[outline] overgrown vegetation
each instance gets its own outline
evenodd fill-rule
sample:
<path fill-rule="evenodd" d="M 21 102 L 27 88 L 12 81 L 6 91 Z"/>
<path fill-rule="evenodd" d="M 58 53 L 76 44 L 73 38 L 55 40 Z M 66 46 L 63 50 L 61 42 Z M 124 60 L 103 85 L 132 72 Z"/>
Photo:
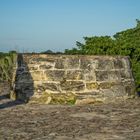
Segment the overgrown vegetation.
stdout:
<path fill-rule="evenodd" d="M 4 53 L 0 52 L 0 81 L 11 81 L 12 73 L 13 66 L 15 57 L 16 56 L 16 52 L 14 51 L 12 51 L 8 53 Z"/>
<path fill-rule="evenodd" d="M 136 20 L 137 24 L 136 27 L 120 32 L 116 33 L 113 37 L 107 36 L 98 36 L 88 37 L 84 37 L 85 42 L 84 44 L 79 42 L 76 43 L 77 47 L 70 50 L 66 49 L 65 52 L 67 54 L 79 54 L 102 55 L 121 55 L 130 56 L 130 58 L 134 75 L 137 87 L 138 92 L 140 92 L 140 20 Z"/>

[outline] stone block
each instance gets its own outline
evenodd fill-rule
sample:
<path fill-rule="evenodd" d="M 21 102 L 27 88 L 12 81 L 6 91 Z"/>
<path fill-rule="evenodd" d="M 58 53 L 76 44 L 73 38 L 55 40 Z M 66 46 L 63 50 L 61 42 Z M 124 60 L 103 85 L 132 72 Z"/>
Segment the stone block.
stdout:
<path fill-rule="evenodd" d="M 44 87 L 45 91 L 47 90 L 60 92 L 60 84 L 58 83 L 43 83 L 42 86 Z"/>
<path fill-rule="evenodd" d="M 35 93 L 41 93 L 45 92 L 45 88 L 43 84 L 43 80 L 42 82 L 38 81 L 37 81 L 35 82 L 34 83 L 34 87 Z"/>
<path fill-rule="evenodd" d="M 117 82 L 120 82 L 121 81 L 120 72 L 116 70 L 111 70 L 113 71 L 98 71 L 94 72 L 96 73 L 96 80 L 100 82 L 103 81 Z"/>
<path fill-rule="evenodd" d="M 87 70 L 83 70 L 83 77 L 85 81 L 96 81 L 96 76 L 95 71 L 91 70 L 93 71 L 90 71 L 86 69 Z"/>
<path fill-rule="evenodd" d="M 39 66 L 39 69 L 44 70 L 48 69 L 52 69 L 53 67 L 53 65 L 49 64 L 43 64 Z"/>
<path fill-rule="evenodd" d="M 113 61 L 115 70 L 116 69 L 124 69 L 125 68 L 125 64 L 123 63 L 122 59 L 118 58 L 114 58 Z"/>
<path fill-rule="evenodd" d="M 83 80 L 84 78 L 83 74 L 81 70 L 67 70 L 66 77 L 67 80 Z"/>
<path fill-rule="evenodd" d="M 89 98 L 99 99 L 103 98 L 102 94 L 100 94 L 99 90 L 95 90 L 97 91 L 93 91 L 85 92 L 85 91 L 80 93 L 76 93 L 76 98 L 77 100 L 81 100 Z"/>
<path fill-rule="evenodd" d="M 127 81 L 123 82 L 123 84 L 124 88 L 125 86 L 125 90 L 128 96 L 134 95 L 135 97 L 136 95 L 136 89 L 135 82 L 133 81 Z"/>
<path fill-rule="evenodd" d="M 114 69 L 114 65 L 112 59 L 98 59 L 98 64 L 97 69 L 100 70 L 110 70 Z"/>
<path fill-rule="evenodd" d="M 28 64 L 30 65 L 26 66 L 26 70 L 28 70 L 33 71 L 38 70 L 38 65 L 32 64 Z"/>
<path fill-rule="evenodd" d="M 68 57 L 67 59 L 66 57 L 66 61 L 65 59 L 66 63 L 65 68 L 70 69 L 79 69 L 79 64 L 80 66 L 79 62 L 79 58 L 77 57 Z"/>
<path fill-rule="evenodd" d="M 120 71 L 116 70 L 112 70 L 114 71 L 108 71 L 108 75 L 110 83 L 111 82 L 121 82 L 121 80 Z"/>
<path fill-rule="evenodd" d="M 114 97 L 122 97 L 127 96 L 127 95 L 125 91 L 125 87 L 122 85 L 116 85 L 111 88 L 114 94 L 113 93 Z"/>
<path fill-rule="evenodd" d="M 122 59 L 125 69 L 129 69 L 127 70 L 131 69 L 130 66 L 131 66 L 130 62 L 129 57 L 126 57 L 122 58 Z"/>
<path fill-rule="evenodd" d="M 27 64 L 38 64 L 50 62 L 48 63 L 54 63 L 56 59 L 57 58 L 52 56 L 46 55 L 42 56 L 44 55 L 37 55 L 27 58 L 27 56 L 25 56 L 24 60 L 25 60 Z"/>
<path fill-rule="evenodd" d="M 136 96 L 136 88 L 132 85 L 126 85 L 125 88 L 125 90 L 128 96 Z"/>
<path fill-rule="evenodd" d="M 109 76 L 108 71 L 98 71 L 94 72 L 96 73 L 96 81 L 109 81 Z"/>
<path fill-rule="evenodd" d="M 101 89 L 109 89 L 113 86 L 118 84 L 120 83 L 108 82 L 103 82 L 99 83 L 100 90 Z"/>
<path fill-rule="evenodd" d="M 98 64 L 98 60 L 85 57 L 81 57 L 80 62 L 80 68 L 86 70 L 84 69 L 90 70 L 88 71 L 95 70 L 96 69 Z"/>
<path fill-rule="evenodd" d="M 127 70 L 120 70 L 120 73 L 121 79 L 132 79 L 133 77 L 132 72 Z"/>
<path fill-rule="evenodd" d="M 65 77 L 65 71 L 63 70 L 46 70 L 44 73 L 46 74 L 44 75 L 46 78 L 46 80 L 51 81 L 62 81 Z"/>
<path fill-rule="evenodd" d="M 55 68 L 58 69 L 64 69 L 65 67 L 65 59 L 57 59 L 55 64 Z"/>
<path fill-rule="evenodd" d="M 60 85 L 62 90 L 65 91 L 83 91 L 85 88 L 85 84 L 81 81 L 64 81 L 66 82 L 61 82 Z"/>
<path fill-rule="evenodd" d="M 30 73 L 30 77 L 34 80 L 32 81 L 35 81 L 45 80 L 45 75 L 44 77 L 43 71 L 34 71 Z"/>
<path fill-rule="evenodd" d="M 80 99 L 82 100 L 77 99 L 75 103 L 77 105 L 83 105 L 92 104 L 103 103 L 105 101 L 102 99 L 98 100 L 100 99 L 96 99 L 92 97 L 93 98 L 89 97 L 91 98 Z"/>
<path fill-rule="evenodd" d="M 99 86 L 97 82 L 88 82 L 90 83 L 86 83 L 86 88 L 89 90 L 95 90 L 99 89 Z"/>
<path fill-rule="evenodd" d="M 122 85 L 115 85 L 110 88 L 101 90 L 102 92 L 100 93 L 104 95 L 104 98 L 109 99 L 111 100 L 112 98 L 112 100 L 116 98 L 117 97 L 123 97 L 127 95 L 125 91 L 125 87 Z"/>

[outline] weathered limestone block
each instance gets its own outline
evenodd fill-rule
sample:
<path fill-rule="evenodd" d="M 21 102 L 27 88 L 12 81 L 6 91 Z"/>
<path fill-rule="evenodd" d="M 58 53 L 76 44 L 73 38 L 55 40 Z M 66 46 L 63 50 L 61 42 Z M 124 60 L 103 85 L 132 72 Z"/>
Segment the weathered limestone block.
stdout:
<path fill-rule="evenodd" d="M 35 82 L 34 85 L 34 90 L 35 94 L 41 93 L 45 92 L 45 87 L 44 87 L 42 82 L 38 81 L 39 82 Z"/>
<path fill-rule="evenodd" d="M 56 59 L 55 68 L 58 69 L 79 69 L 79 65 L 80 65 L 79 63 L 79 59 L 80 58 L 76 57 L 71 56 L 73 57 L 67 57 L 64 56 L 60 57 L 57 61 Z"/>
<path fill-rule="evenodd" d="M 97 91 L 87 92 L 76 93 L 76 98 L 77 100 L 75 101 L 81 101 L 79 100 L 87 99 L 91 98 L 95 100 L 97 99 L 100 100 L 98 99 L 102 100 L 103 103 L 104 99 L 104 95 L 99 93 L 99 91 L 95 90 Z"/>
<path fill-rule="evenodd" d="M 101 81 L 109 81 L 109 78 L 108 71 L 98 71 L 94 72 L 96 73 L 96 80 L 100 82 Z"/>
<path fill-rule="evenodd" d="M 112 70 L 114 71 L 109 71 L 107 72 L 109 80 L 107 81 L 112 82 L 121 82 L 121 78 L 120 71 L 116 70 Z"/>
<path fill-rule="evenodd" d="M 43 71 L 32 71 L 31 73 L 30 71 L 29 78 L 32 79 L 34 81 L 46 80 L 45 79 L 45 77 Z"/>
<path fill-rule="evenodd" d="M 121 79 L 132 79 L 133 77 L 132 72 L 128 70 L 120 70 L 120 73 Z"/>
<path fill-rule="evenodd" d="M 100 90 L 101 94 L 104 96 L 105 100 L 109 100 L 107 101 L 111 100 L 110 101 L 115 99 L 116 98 L 120 97 L 121 98 L 125 97 L 126 95 L 127 97 L 125 90 L 125 88 L 121 85 L 115 85 L 110 88 L 106 89 L 104 89 Z"/>
<path fill-rule="evenodd" d="M 55 68 L 58 69 L 64 69 L 65 67 L 65 59 L 60 59 L 62 58 L 58 59 L 57 59 L 55 64 Z"/>
<path fill-rule="evenodd" d="M 96 73 L 96 80 L 100 82 L 102 81 L 115 82 L 121 82 L 121 71 L 115 70 L 108 71 L 102 70 L 103 71 L 98 71 L 94 72 Z"/>
<path fill-rule="evenodd" d="M 105 59 L 107 58 L 103 59 L 102 58 L 98 59 L 98 64 L 97 69 L 102 70 L 107 70 L 105 71 L 109 70 L 109 71 L 113 69 L 114 69 L 114 67 L 112 59 Z"/>
<path fill-rule="evenodd" d="M 130 85 L 126 85 L 125 88 L 125 92 L 126 92 L 128 96 L 135 96 L 137 95 L 133 93 L 136 93 L 136 89 L 134 88 L 134 84 Z"/>
<path fill-rule="evenodd" d="M 113 82 L 103 82 L 99 83 L 99 85 L 100 89 L 110 89 L 115 85 L 119 85 L 121 83 Z"/>
<path fill-rule="evenodd" d="M 122 60 L 121 58 L 114 58 L 113 61 L 115 70 L 116 69 L 124 69 L 125 68 L 125 64 Z"/>
<path fill-rule="evenodd" d="M 134 81 L 130 80 L 127 81 L 123 82 L 123 84 L 122 84 L 125 88 L 126 94 L 129 96 L 134 96 L 137 95 L 133 93 L 136 93 L 136 90 Z"/>
<path fill-rule="evenodd" d="M 86 70 L 83 70 L 83 75 L 85 76 L 83 76 L 85 81 L 96 81 L 96 72 L 93 70 L 89 71 L 91 70 L 84 69 Z"/>
<path fill-rule="evenodd" d="M 34 71 L 39 69 L 39 66 L 35 64 L 27 64 L 29 65 L 24 67 L 26 67 L 26 71 L 30 70 L 28 71 Z"/>
<path fill-rule="evenodd" d="M 123 56 L 122 61 L 126 70 L 127 68 L 128 70 L 132 68 L 130 68 L 131 63 L 130 65 L 130 61 L 129 57 L 124 57 Z"/>
<path fill-rule="evenodd" d="M 84 80 L 84 78 L 83 71 L 79 70 L 67 70 L 66 73 L 66 79 L 69 80 Z"/>
<path fill-rule="evenodd" d="M 45 86 L 45 92 L 47 90 L 60 92 L 60 83 L 43 83 L 44 88 Z"/>
<path fill-rule="evenodd" d="M 35 86 L 35 90 L 38 92 L 52 91 L 53 93 L 53 91 L 58 92 L 60 92 L 60 83 L 50 83 L 46 82 L 46 83 L 43 82 L 41 83 L 33 85 Z"/>
<path fill-rule="evenodd" d="M 88 90 L 92 90 L 97 89 L 95 90 L 99 89 L 99 84 L 96 82 L 88 82 L 90 83 L 86 83 L 86 87 Z"/>
<path fill-rule="evenodd" d="M 79 61 L 80 63 L 79 58 L 80 57 L 75 57 L 71 56 L 73 57 L 66 57 L 66 61 L 65 59 L 66 63 L 65 68 L 70 69 L 79 69 L 80 66 Z"/>
<path fill-rule="evenodd" d="M 85 56 L 86 57 L 81 57 L 80 60 L 80 69 L 84 69 L 85 71 L 85 69 L 90 70 L 88 71 L 95 70 L 97 68 L 98 64 L 98 60 L 96 59 L 92 59 L 91 57 L 89 58 Z"/>
<path fill-rule="evenodd" d="M 43 64 L 38 67 L 42 70 L 51 69 L 53 68 L 53 65 L 51 64 Z"/>
<path fill-rule="evenodd" d="M 47 70 L 43 73 L 45 73 L 44 77 L 46 77 L 46 80 L 51 81 L 62 81 L 65 77 L 65 71 L 63 70 Z"/>
<path fill-rule="evenodd" d="M 35 55 L 32 54 L 32 56 L 24 55 L 23 57 L 26 63 L 29 64 L 38 64 L 36 63 L 40 64 L 48 62 L 49 63 L 54 63 L 56 59 L 53 57 L 49 55 L 40 54 L 42 55 L 39 54 Z"/>
<path fill-rule="evenodd" d="M 65 82 L 61 82 L 60 84 L 62 91 L 83 91 L 85 88 L 85 84 L 81 81 L 63 81 Z"/>

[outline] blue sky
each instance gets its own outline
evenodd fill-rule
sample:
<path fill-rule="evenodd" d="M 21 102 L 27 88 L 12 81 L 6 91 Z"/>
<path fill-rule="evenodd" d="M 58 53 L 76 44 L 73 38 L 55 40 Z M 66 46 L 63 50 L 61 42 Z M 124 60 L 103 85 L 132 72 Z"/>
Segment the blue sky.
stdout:
<path fill-rule="evenodd" d="M 119 31 L 134 27 L 136 23 L 134 19 L 140 19 L 140 0 L 0 0 L 0 51 L 8 51 L 14 49 L 21 51 L 33 51 L 37 52 L 44 51 L 50 49 L 56 51 L 62 51 L 67 48 L 75 47 L 75 41 L 83 41 L 83 36 L 106 35 L 112 35 Z"/>

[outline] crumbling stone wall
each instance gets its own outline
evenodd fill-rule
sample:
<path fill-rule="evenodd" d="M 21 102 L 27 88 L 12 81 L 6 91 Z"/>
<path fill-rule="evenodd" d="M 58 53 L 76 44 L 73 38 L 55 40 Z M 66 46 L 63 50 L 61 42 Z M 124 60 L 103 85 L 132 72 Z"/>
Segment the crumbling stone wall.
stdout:
<path fill-rule="evenodd" d="M 16 95 L 18 99 L 35 101 L 44 103 L 59 102 L 67 103 L 65 102 L 74 103 L 80 103 L 81 101 L 88 102 L 92 102 L 95 100 L 102 101 L 106 101 L 118 98 L 124 98 L 130 95 L 135 95 L 135 86 L 133 77 L 130 66 L 129 59 L 128 57 L 114 56 L 99 56 L 65 55 L 55 55 L 33 54 L 24 54 L 19 57 L 15 82 L 15 89 Z M 56 100 L 56 97 L 59 101 Z"/>

